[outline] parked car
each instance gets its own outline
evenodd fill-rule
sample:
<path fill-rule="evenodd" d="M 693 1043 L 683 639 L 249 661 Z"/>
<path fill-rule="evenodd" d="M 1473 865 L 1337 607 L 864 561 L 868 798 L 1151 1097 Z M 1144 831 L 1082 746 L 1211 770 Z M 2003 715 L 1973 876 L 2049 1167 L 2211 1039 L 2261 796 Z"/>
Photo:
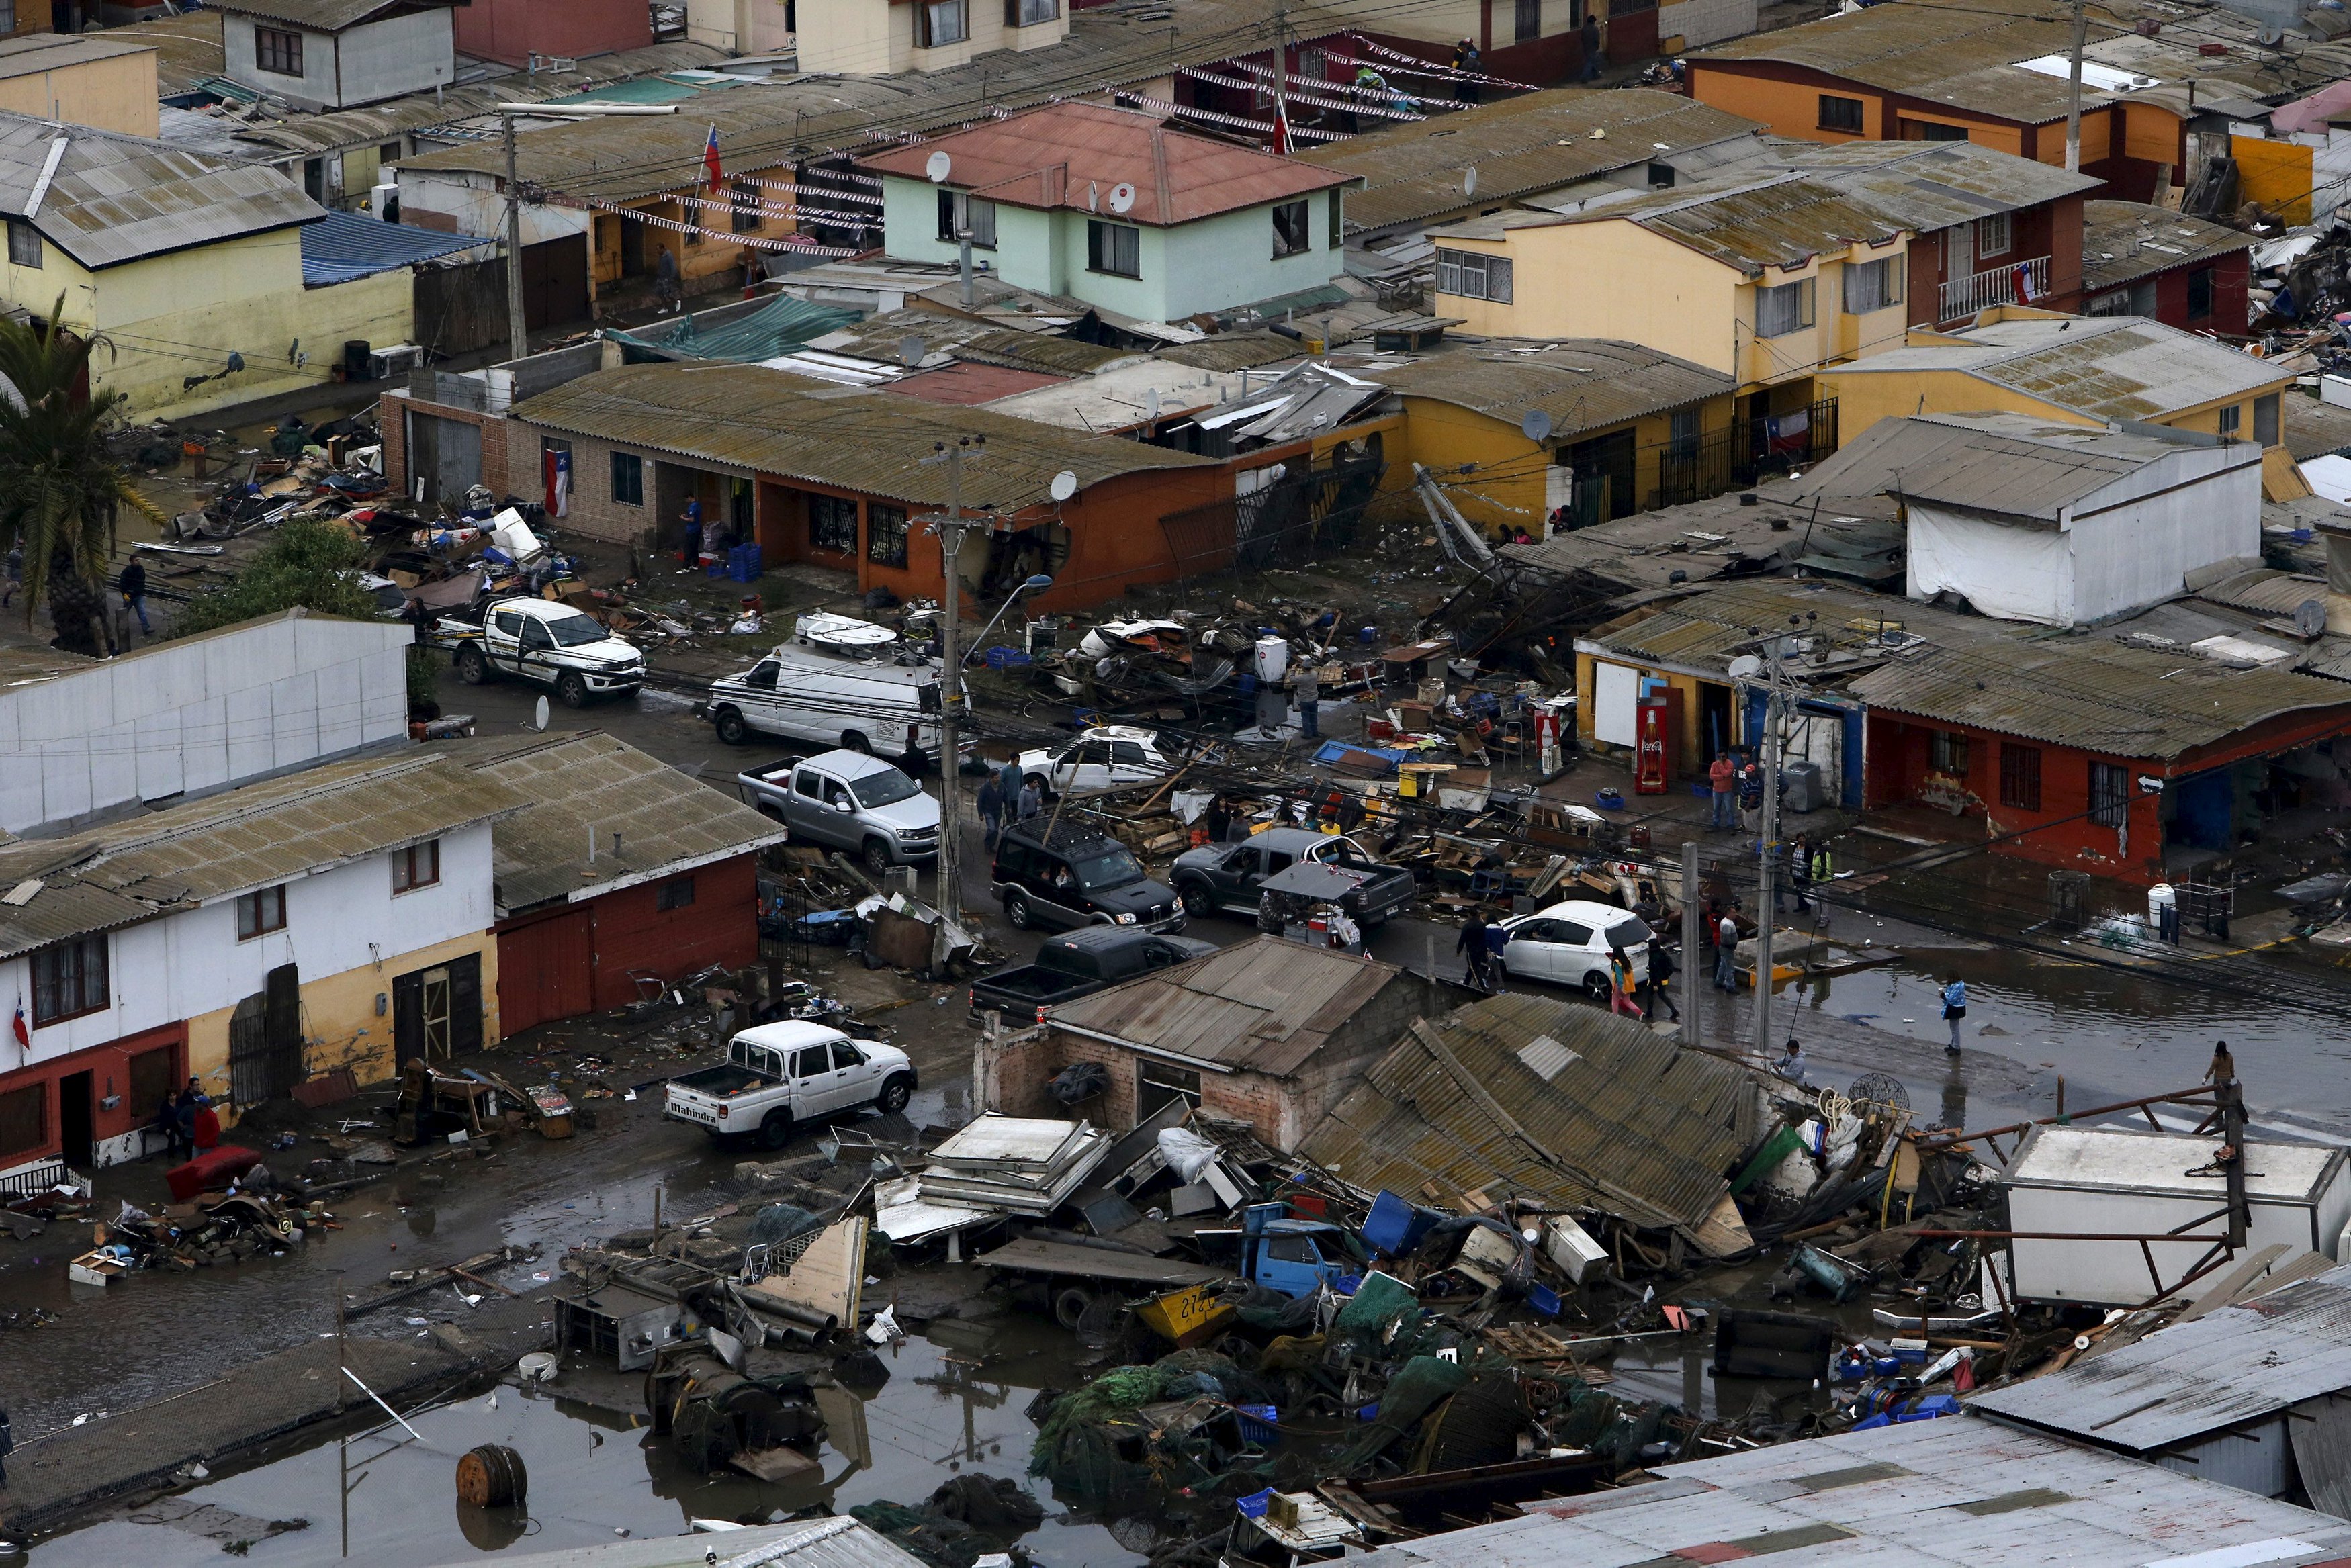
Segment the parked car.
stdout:
<path fill-rule="evenodd" d="M 992 1010 L 1001 1012 L 1008 1022 L 1041 1022 L 1046 1009 L 1092 993 L 1136 976 L 1208 956 L 1217 950 L 1215 943 L 1119 926 L 1089 926 L 1049 938 L 1040 948 L 1034 962 L 974 981 L 967 995 L 974 1018 Z"/>
<path fill-rule="evenodd" d="M 1409 870 L 1382 865 L 1350 838 L 1303 828 L 1270 826 L 1240 844 L 1208 845 L 1185 852 L 1175 859 L 1169 878 L 1190 916 L 1200 919 L 1219 910 L 1254 919 L 1259 909 L 1259 888 L 1263 880 L 1304 859 L 1376 874 L 1341 905 L 1360 926 L 1374 927 L 1400 912 L 1413 898 L 1416 882 Z"/>
<path fill-rule="evenodd" d="M 1155 732 L 1138 726 L 1100 726 L 1085 730 L 1071 741 L 1055 747 L 1039 748 L 1020 753 L 1018 760 L 1022 777 L 1038 781 L 1046 794 L 1096 790 L 1160 778 L 1176 766 L 1162 752 Z"/>
<path fill-rule="evenodd" d="M 1638 916 L 1616 907 L 1588 900 L 1567 900 L 1530 914 L 1499 922 L 1510 936 L 1501 954 L 1504 971 L 1511 976 L 1579 987 L 1596 1000 L 1606 1000 L 1612 981 L 1610 952 L 1621 946 L 1631 960 L 1636 981 L 1647 979 L 1651 929 Z"/>
<path fill-rule="evenodd" d="M 792 637 L 748 670 L 714 681 L 699 713 L 710 719 L 720 740 L 730 745 L 747 743 L 758 733 L 852 751 L 900 757 L 911 771 L 920 771 L 938 752 L 942 672 L 938 661 L 913 652 L 887 628 L 841 616 L 810 614 L 799 617 Z"/>
<path fill-rule="evenodd" d="M 1117 839 L 1072 823 L 1052 824 L 1041 816 L 1013 824 L 1000 835 L 991 874 L 992 889 L 1012 924 L 1020 929 L 1041 927 L 1066 929 L 1092 924 L 1133 926 L 1166 933 L 1182 929 L 1186 914 L 1173 889 L 1149 878 L 1139 860 Z"/>
<path fill-rule="evenodd" d="M 939 848 L 940 806 L 910 775 L 890 763 L 859 752 L 837 748 L 799 762 L 783 762 L 737 775 L 737 794 L 747 804 L 787 826 L 796 841 L 833 846 L 859 854 L 872 870 L 935 859 Z"/>
<path fill-rule="evenodd" d="M 906 1053 L 879 1042 L 852 1039 L 840 1030 L 807 1021 L 788 1021 L 758 1026 L 734 1035 L 723 1062 L 669 1081 L 663 1116 L 704 1127 L 715 1137 L 756 1136 L 766 1149 L 783 1147 L 796 1125 L 830 1115 L 870 1106 L 887 1115 L 904 1109 L 918 1082 Z"/>
<path fill-rule="evenodd" d="M 434 628 L 434 641 L 452 649 L 457 675 L 467 684 L 481 684 L 500 674 L 550 688 L 568 707 L 582 708 L 592 697 L 634 693 L 645 680 L 643 653 L 571 605 L 525 596 L 485 601 L 444 614 Z"/>

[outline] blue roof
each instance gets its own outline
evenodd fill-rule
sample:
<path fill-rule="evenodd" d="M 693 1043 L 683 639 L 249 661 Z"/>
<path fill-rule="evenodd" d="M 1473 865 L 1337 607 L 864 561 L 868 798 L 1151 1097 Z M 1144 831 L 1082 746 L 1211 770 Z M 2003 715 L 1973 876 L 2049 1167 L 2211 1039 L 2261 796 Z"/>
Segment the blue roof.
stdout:
<path fill-rule="evenodd" d="M 483 237 L 439 233 L 412 226 L 390 223 L 355 213 L 329 211 L 322 220 L 308 224 L 300 231 L 303 278 L 306 287 L 341 283 L 488 244 Z"/>

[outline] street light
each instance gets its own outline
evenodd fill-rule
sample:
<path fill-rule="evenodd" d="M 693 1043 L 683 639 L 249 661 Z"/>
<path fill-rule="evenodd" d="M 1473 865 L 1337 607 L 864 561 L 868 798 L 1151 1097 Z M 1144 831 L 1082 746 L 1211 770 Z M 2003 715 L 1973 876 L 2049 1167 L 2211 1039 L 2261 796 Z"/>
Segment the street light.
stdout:
<path fill-rule="evenodd" d="M 967 665 L 972 655 L 977 653 L 995 626 L 1023 594 L 1040 592 L 1052 586 L 1054 578 L 1045 574 L 1033 574 L 1016 587 L 974 640 L 971 649 L 963 655 L 960 663 Z"/>

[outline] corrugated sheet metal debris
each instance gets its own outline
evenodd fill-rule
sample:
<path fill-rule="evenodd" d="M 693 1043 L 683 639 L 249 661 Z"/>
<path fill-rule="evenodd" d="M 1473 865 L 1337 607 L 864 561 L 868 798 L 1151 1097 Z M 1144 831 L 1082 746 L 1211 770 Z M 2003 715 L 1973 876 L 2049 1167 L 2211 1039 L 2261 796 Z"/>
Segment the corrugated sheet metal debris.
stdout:
<path fill-rule="evenodd" d="M 1296 1072 L 1341 1027 L 1385 987 L 1403 980 L 1403 971 L 1374 961 L 1262 937 L 1200 960 L 1131 981 L 1051 1010 L 1049 1020 L 1220 1065 L 1281 1076 Z"/>

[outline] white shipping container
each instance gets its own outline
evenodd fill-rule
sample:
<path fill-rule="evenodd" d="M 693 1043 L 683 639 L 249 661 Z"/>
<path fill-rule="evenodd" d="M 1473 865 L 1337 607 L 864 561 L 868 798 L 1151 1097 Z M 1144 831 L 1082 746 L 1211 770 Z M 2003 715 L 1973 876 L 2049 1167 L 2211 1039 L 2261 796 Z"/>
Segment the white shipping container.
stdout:
<path fill-rule="evenodd" d="M 2012 1231 L 2086 1235 L 2166 1236 L 2175 1231 L 2199 1238 L 2152 1241 L 2013 1241 L 2011 1280 L 2020 1299 L 2122 1307 L 2142 1305 L 2158 1293 L 2148 1269 L 2148 1253 L 2166 1287 L 2199 1265 L 2225 1229 L 2226 1180 L 2221 1175 L 2189 1175 L 2210 1165 L 2218 1137 L 2044 1125 L 2031 1130 L 2004 1176 Z M 2351 1163 L 2343 1148 L 2326 1145 L 2248 1141 L 2245 1160 L 2252 1250 L 2276 1243 L 2335 1258 L 2346 1224 L 2351 1221 Z"/>

